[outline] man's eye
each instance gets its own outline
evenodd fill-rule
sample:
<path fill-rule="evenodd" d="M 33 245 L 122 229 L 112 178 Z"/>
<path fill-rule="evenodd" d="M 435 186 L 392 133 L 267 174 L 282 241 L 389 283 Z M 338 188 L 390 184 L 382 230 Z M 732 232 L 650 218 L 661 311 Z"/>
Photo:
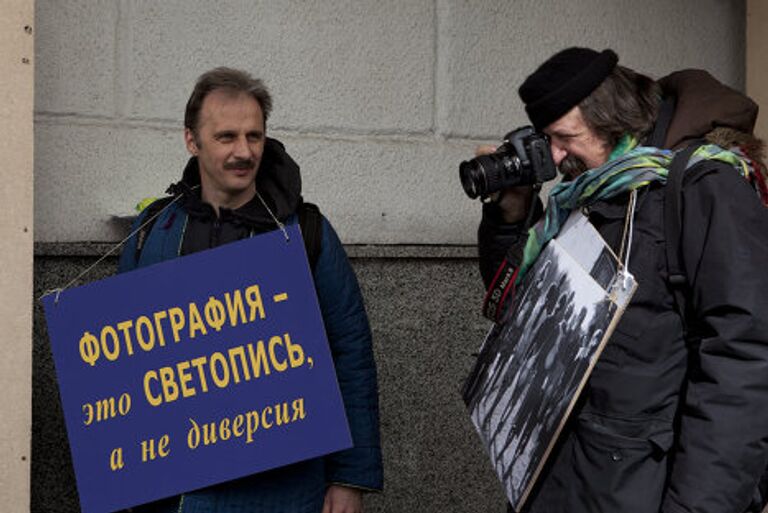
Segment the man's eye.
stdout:
<path fill-rule="evenodd" d="M 249 134 L 248 136 L 248 140 L 251 142 L 258 142 L 262 140 L 264 135 L 256 133 L 254 134 Z"/>

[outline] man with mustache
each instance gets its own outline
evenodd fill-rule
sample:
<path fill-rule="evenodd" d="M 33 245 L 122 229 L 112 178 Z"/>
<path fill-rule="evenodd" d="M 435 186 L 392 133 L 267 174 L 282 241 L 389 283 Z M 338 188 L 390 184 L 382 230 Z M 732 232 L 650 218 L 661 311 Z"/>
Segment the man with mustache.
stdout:
<path fill-rule="evenodd" d="M 486 286 L 495 292 L 502 282 L 511 285 L 501 292 L 513 297 L 514 278 L 537 258 L 534 250 L 555 237 L 565 215 L 581 210 L 618 255 L 623 241 L 631 241 L 629 269 L 639 283 L 636 293 L 600 357 L 524 510 L 532 512 L 702 513 L 760 511 L 768 499 L 768 329 L 768 211 L 760 201 L 768 201 L 764 167 L 759 160 L 762 144 L 752 134 L 758 107 L 744 95 L 721 84 L 703 70 L 685 70 L 656 81 L 618 64 L 618 56 L 612 51 L 570 47 L 552 56 L 528 77 L 518 91 L 534 128 L 549 135 L 552 158 L 566 177 L 553 191 L 546 210 L 527 188 L 509 189 L 484 206 L 479 233 L 480 267 Z M 672 195 L 680 200 L 679 254 L 683 273 L 672 272 L 677 262 L 667 260 L 667 245 L 674 243 L 664 219 L 668 175 L 674 153 L 694 144 L 696 149 L 685 163 L 682 188 Z M 497 309 L 486 308 L 486 315 L 496 321 L 513 300 Z M 524 222 L 532 208 L 534 219 L 547 219 L 529 231 Z M 631 238 L 624 232 L 629 218 L 634 220 Z M 494 151 L 492 147 L 480 147 L 478 153 Z"/>
<path fill-rule="evenodd" d="M 139 507 L 133 511 L 158 513 L 295 512 L 318 513 L 361 513 L 363 491 L 379 491 L 383 485 L 379 436 L 377 382 L 369 326 L 358 284 L 338 237 L 326 219 L 319 212 L 302 201 L 299 168 L 279 141 L 267 137 L 266 122 L 272 107 L 271 97 L 263 83 L 243 71 L 219 67 L 200 76 L 186 106 L 184 138 L 190 157 L 180 181 L 169 188 L 170 197 L 153 203 L 136 219 L 136 228 L 158 213 L 158 218 L 129 241 L 120 257 L 120 272 L 212 248 L 272 230 L 302 219 L 314 219 L 314 223 L 300 221 L 311 262 L 316 289 L 353 440 L 354 448 Z"/>

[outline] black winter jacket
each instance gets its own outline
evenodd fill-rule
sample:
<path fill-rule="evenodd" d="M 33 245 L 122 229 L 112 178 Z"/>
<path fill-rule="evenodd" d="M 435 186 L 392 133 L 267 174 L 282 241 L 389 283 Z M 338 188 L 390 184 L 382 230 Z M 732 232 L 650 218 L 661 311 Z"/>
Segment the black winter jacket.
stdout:
<path fill-rule="evenodd" d="M 730 166 L 706 160 L 687 171 L 683 192 L 682 256 L 689 281 L 689 340 L 684 340 L 682 323 L 666 279 L 665 239 L 663 217 L 664 186 L 656 183 L 641 190 L 637 202 L 630 267 L 640 286 L 604 350 L 524 510 L 534 512 L 708 513 L 758 511 L 765 500 L 759 490 L 759 480 L 768 465 L 768 272 L 768 210 L 762 206 L 749 184 Z M 509 246 L 522 247 L 519 227 L 503 224 L 497 207 L 486 204 L 479 232 L 480 268 L 487 286 Z M 589 220 L 618 253 L 628 201 L 628 195 L 596 203 L 588 209 Z M 679 129 L 682 112 L 675 113 Z"/>

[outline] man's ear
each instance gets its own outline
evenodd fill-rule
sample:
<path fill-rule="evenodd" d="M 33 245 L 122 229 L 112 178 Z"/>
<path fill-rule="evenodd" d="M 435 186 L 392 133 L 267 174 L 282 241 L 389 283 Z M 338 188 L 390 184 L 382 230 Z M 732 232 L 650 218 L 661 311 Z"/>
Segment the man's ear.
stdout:
<path fill-rule="evenodd" d="M 186 146 L 189 153 L 194 156 L 197 156 L 199 149 L 196 141 L 195 134 L 189 128 L 185 128 L 184 133 L 184 137 Z"/>

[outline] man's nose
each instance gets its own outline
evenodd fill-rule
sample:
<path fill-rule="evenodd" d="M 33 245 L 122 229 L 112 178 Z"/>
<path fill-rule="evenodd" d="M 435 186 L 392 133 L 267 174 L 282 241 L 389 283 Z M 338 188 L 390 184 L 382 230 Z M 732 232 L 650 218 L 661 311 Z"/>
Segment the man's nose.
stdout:
<path fill-rule="evenodd" d="M 248 159 L 252 157 L 251 150 L 246 137 L 242 136 L 237 138 L 233 150 L 233 157 L 240 159 Z"/>
<path fill-rule="evenodd" d="M 556 166 L 559 166 L 562 161 L 568 154 L 566 150 L 559 146 L 553 143 L 551 143 L 550 147 L 553 160 Z"/>

